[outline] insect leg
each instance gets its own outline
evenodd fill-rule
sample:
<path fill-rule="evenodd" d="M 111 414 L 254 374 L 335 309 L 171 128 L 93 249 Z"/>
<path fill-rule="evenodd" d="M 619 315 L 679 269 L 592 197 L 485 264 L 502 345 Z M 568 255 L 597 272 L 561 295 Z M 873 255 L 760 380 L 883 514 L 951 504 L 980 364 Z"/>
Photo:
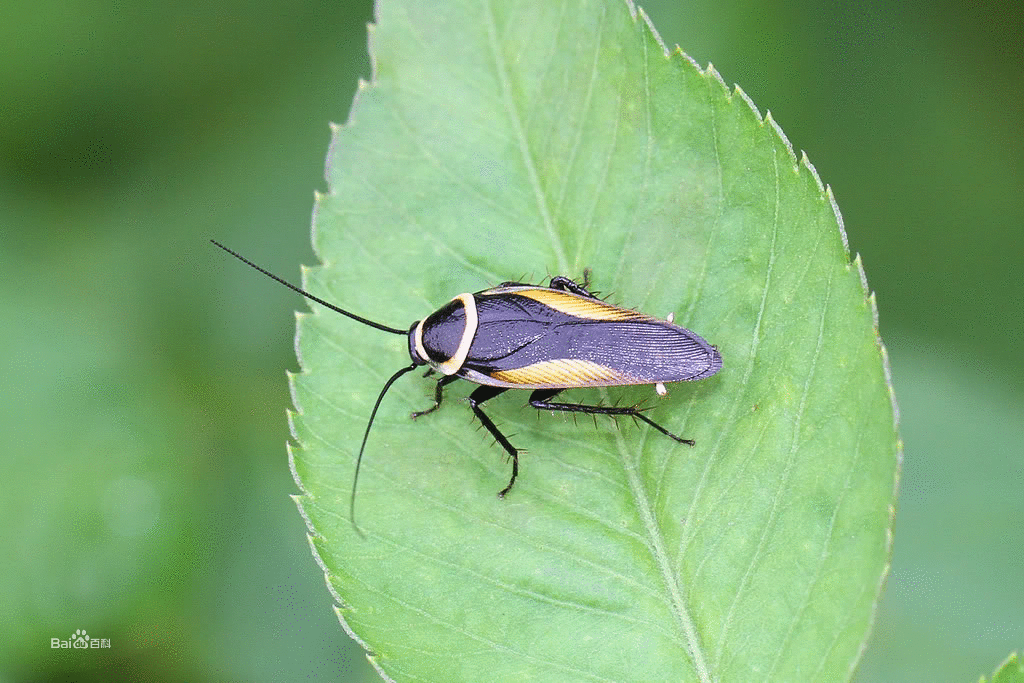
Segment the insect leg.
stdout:
<path fill-rule="evenodd" d="M 440 378 L 435 385 L 434 402 L 433 406 L 423 411 L 416 411 L 410 414 L 414 420 L 422 416 L 433 412 L 439 408 L 443 398 L 443 387 L 458 378 L 456 375 L 445 375 Z"/>
<path fill-rule="evenodd" d="M 512 474 L 507 486 L 499 492 L 498 496 L 503 497 L 511 490 L 518 474 L 518 451 L 498 429 L 495 425 L 483 412 L 479 406 L 484 402 L 505 392 L 506 388 L 495 387 L 483 385 L 473 391 L 469 397 L 470 406 L 476 416 L 501 446 L 506 450 L 512 461 Z"/>
<path fill-rule="evenodd" d="M 561 389 L 543 389 L 534 391 L 530 397 L 530 405 L 540 410 L 547 410 L 593 414 L 618 415 L 626 415 L 642 421 L 669 437 L 678 442 L 692 446 L 696 443 L 692 440 L 678 437 L 642 414 L 641 410 L 635 407 L 600 406 L 549 402 Z"/>

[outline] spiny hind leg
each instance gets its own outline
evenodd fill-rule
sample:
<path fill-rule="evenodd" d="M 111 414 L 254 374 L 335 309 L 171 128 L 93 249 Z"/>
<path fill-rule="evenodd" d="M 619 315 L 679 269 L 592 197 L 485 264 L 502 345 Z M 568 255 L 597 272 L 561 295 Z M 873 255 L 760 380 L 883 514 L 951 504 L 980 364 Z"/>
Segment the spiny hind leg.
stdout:
<path fill-rule="evenodd" d="M 530 405 L 539 410 L 547 410 L 577 413 L 613 415 L 613 416 L 624 415 L 643 421 L 658 431 L 678 442 L 693 446 L 695 442 L 689 439 L 685 439 L 675 435 L 642 414 L 642 410 L 636 407 L 622 407 L 550 402 L 550 399 L 560 392 L 560 389 L 543 389 L 534 391 L 530 397 Z"/>

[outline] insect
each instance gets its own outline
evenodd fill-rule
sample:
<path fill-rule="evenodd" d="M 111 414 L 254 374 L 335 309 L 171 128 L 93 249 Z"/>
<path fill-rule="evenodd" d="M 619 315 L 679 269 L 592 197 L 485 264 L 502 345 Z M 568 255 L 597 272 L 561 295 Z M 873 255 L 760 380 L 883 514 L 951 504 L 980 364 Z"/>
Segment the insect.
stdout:
<path fill-rule="evenodd" d="M 507 453 L 512 463 L 511 478 L 498 495 L 503 498 L 512 488 L 518 476 L 519 452 L 483 411 L 481 405 L 510 389 L 532 389 L 529 404 L 539 410 L 632 417 L 645 423 L 675 441 L 693 446 L 695 441 L 679 437 L 645 416 L 640 408 L 552 402 L 556 395 L 569 388 L 654 384 L 659 395 L 666 395 L 664 383 L 709 378 L 723 367 L 719 351 L 695 333 L 673 324 L 671 314 L 664 320 L 604 302 L 589 291 L 586 276 L 582 285 L 565 276 L 552 277 L 548 286 L 509 282 L 475 293 L 462 293 L 406 330 L 387 326 L 356 315 L 313 295 L 267 271 L 212 239 L 212 243 L 260 272 L 321 305 L 378 330 L 407 337 L 411 364 L 398 370 L 386 381 L 373 406 L 357 457 L 350 507 L 351 522 L 355 526 L 354 505 L 359 469 L 372 424 L 385 394 L 399 377 L 423 365 L 429 366 L 426 375 L 441 374 L 435 385 L 433 406 L 411 414 L 413 420 L 436 411 L 442 404 L 444 387 L 460 378 L 479 385 L 468 398 L 472 412 Z"/>

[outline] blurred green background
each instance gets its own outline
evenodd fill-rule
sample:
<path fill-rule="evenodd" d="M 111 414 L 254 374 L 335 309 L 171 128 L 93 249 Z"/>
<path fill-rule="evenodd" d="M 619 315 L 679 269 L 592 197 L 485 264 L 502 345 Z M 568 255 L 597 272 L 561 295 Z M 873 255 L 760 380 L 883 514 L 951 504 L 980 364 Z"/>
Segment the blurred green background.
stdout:
<path fill-rule="evenodd" d="M 0 680 L 377 680 L 364 658 L 339 627 L 320 571 L 309 553 L 286 458 L 288 392 L 284 369 L 295 369 L 292 311 L 305 306 L 296 296 L 260 280 L 206 242 L 215 237 L 290 278 L 313 259 L 308 236 L 313 190 L 321 189 L 329 121 L 344 122 L 358 78 L 369 78 L 365 25 L 373 17 L 370 3 L 192 0 L 169 5 L 137 0 L 116 3 L 9 0 L 0 9 L 0 350 L 6 370 L 0 384 L 3 499 L 0 508 Z M 862 681 L 969 681 L 992 669 L 1011 650 L 1024 648 L 1024 319 L 1024 142 L 1018 104 L 1024 88 L 1024 7 L 1019 2 L 850 4 L 786 2 L 775 6 L 706 2 L 645 4 L 662 37 L 741 85 L 763 112 L 768 108 L 837 194 L 853 250 L 861 253 L 878 301 L 900 406 L 906 451 L 891 573 L 871 643 L 856 678 Z M 77 628 L 112 642 L 108 650 L 51 650 L 50 638 L 68 639 Z"/>

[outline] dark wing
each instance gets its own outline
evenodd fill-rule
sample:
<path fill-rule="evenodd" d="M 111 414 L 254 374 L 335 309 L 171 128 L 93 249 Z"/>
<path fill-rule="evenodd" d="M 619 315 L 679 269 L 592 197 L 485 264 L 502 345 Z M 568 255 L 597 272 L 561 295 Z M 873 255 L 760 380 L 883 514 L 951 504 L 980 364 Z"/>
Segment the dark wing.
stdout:
<path fill-rule="evenodd" d="M 720 354 L 698 335 L 665 321 L 574 294 L 538 287 L 523 287 L 491 290 L 477 294 L 479 326 L 462 373 L 470 381 L 497 386 L 519 388 L 561 388 L 647 384 L 701 379 L 717 372 L 722 366 Z"/>

